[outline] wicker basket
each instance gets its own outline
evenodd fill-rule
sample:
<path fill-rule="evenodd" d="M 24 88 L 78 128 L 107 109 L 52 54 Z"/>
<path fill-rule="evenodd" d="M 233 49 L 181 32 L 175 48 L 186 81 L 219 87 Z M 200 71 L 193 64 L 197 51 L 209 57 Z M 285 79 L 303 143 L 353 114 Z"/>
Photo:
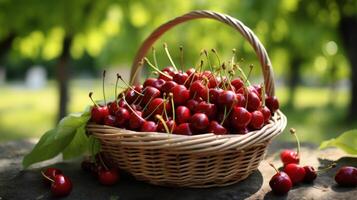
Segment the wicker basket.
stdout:
<path fill-rule="evenodd" d="M 146 181 L 153 184 L 167 186 L 190 187 L 196 187 L 201 188 L 208 187 L 229 185 L 240 181 L 248 177 L 258 167 L 260 162 L 264 157 L 268 145 L 273 137 L 281 133 L 286 126 L 287 120 L 283 113 L 279 109 L 273 116 L 271 120 L 260 130 L 250 132 L 244 135 L 215 135 L 211 133 L 191 136 L 187 136 L 154 132 L 137 132 L 103 125 L 89 124 L 87 126 L 88 133 L 99 139 L 102 145 L 102 151 L 120 168 L 132 174 L 136 179 Z M 140 48 L 134 60 L 131 76 L 133 82 L 137 82 L 137 78 L 132 76 L 138 67 L 139 62 L 146 54 L 155 41 L 165 32 L 176 25 L 193 19 L 202 18 L 210 18 L 224 23 L 234 28 L 241 33 L 246 40 L 252 45 L 260 61 L 263 73 L 266 90 L 269 95 L 274 95 L 274 80 L 271 63 L 265 49 L 258 39 L 251 30 L 238 20 L 229 16 L 209 11 L 194 11 L 176 18 L 160 26 L 146 39 Z"/>

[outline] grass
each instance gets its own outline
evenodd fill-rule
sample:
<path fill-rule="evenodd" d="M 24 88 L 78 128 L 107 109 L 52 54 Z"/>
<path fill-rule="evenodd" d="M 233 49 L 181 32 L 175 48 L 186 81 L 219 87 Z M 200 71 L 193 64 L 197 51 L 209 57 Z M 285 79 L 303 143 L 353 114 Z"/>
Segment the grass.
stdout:
<path fill-rule="evenodd" d="M 339 90 L 335 95 L 335 100 L 333 106 L 328 105 L 329 99 L 329 90 L 326 88 L 317 88 L 301 87 L 297 90 L 295 110 L 287 107 L 287 90 L 284 88 L 278 88 L 277 95 L 281 101 L 282 111 L 288 116 L 288 127 L 284 133 L 277 138 L 283 140 L 295 141 L 288 133 L 288 128 L 292 127 L 296 128 L 302 141 L 309 141 L 317 144 L 326 139 L 337 136 L 342 132 L 352 128 L 353 124 L 346 123 L 344 120 L 349 97 L 348 91 L 344 90 Z M 47 87 L 39 90 L 30 90 L 22 86 L 17 86 L 13 84 L 0 86 L 1 95 L 0 102 L 0 142 L 25 138 L 29 138 L 40 137 L 45 131 L 54 127 L 57 112 L 58 96 L 56 92 L 56 86 L 54 82 L 50 82 Z M 88 91 L 94 91 L 94 98 L 101 99 L 102 95 L 100 81 L 86 80 L 78 80 L 70 82 L 70 93 L 69 112 L 81 112 L 87 105 L 91 103 L 88 97 Z M 113 96 L 113 89 L 108 89 L 107 96 Z M 112 87 L 115 83 L 108 83 L 108 87 Z"/>

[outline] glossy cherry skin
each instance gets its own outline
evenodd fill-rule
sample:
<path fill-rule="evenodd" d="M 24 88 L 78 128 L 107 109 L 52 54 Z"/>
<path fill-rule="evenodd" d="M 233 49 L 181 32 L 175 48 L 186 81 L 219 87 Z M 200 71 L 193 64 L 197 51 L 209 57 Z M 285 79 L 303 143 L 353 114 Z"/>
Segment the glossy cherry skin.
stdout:
<path fill-rule="evenodd" d="M 305 172 L 306 173 L 304 178 L 303 181 L 303 182 L 307 183 L 311 183 L 312 182 L 316 179 L 317 175 L 317 173 L 315 169 L 311 166 L 304 166 Z"/>
<path fill-rule="evenodd" d="M 145 89 L 147 86 L 151 86 L 154 87 L 154 82 L 158 80 L 155 78 L 147 78 L 144 83 L 143 86 Z"/>
<path fill-rule="evenodd" d="M 158 89 L 154 87 L 149 86 L 144 89 L 144 94 L 143 94 L 144 96 L 142 97 L 142 101 L 141 105 L 145 106 L 145 105 L 150 102 L 149 101 L 160 96 L 161 94 L 161 93 Z"/>
<path fill-rule="evenodd" d="M 191 130 L 190 125 L 189 123 L 183 123 L 179 125 L 175 127 L 175 128 L 173 132 L 174 134 L 185 135 L 191 135 L 193 134 Z"/>
<path fill-rule="evenodd" d="M 165 122 L 169 132 L 173 131 L 175 129 L 176 125 L 175 121 L 171 120 L 168 120 Z M 157 130 L 158 132 L 167 133 L 167 131 L 164 126 L 161 122 L 160 120 L 158 123 Z"/>
<path fill-rule="evenodd" d="M 50 179 L 45 178 L 47 177 L 43 177 L 45 182 L 47 183 L 51 183 L 51 181 L 49 179 L 54 180 L 54 177 L 57 175 L 63 174 L 61 170 L 56 168 L 48 168 L 43 172 L 45 175 L 46 176 Z"/>
<path fill-rule="evenodd" d="M 181 85 L 177 85 L 171 89 L 171 93 L 173 94 L 173 99 L 176 106 L 180 105 L 184 105 L 189 99 L 190 97 L 190 92 L 185 86 Z"/>
<path fill-rule="evenodd" d="M 185 106 L 178 106 L 176 109 L 175 113 L 176 115 L 176 122 L 179 124 L 181 124 L 189 121 L 191 117 L 191 113 L 189 109 Z"/>
<path fill-rule="evenodd" d="M 280 155 L 281 161 L 283 162 L 284 166 L 291 163 L 298 164 L 299 164 L 299 160 L 300 162 L 299 156 L 296 151 L 291 150 L 287 149 L 286 149 L 282 151 Z"/>
<path fill-rule="evenodd" d="M 132 113 L 130 114 L 129 123 L 129 128 L 132 130 L 139 130 L 144 122 L 145 122 L 145 119 L 142 118 L 142 112 L 140 111 L 136 111 L 135 110 L 136 114 Z"/>
<path fill-rule="evenodd" d="M 164 111 L 165 108 L 166 110 L 166 112 L 171 113 L 171 104 L 163 99 L 161 98 L 154 98 L 149 104 L 145 113 L 145 115 L 152 114 L 150 115 L 155 116 L 157 114 L 162 115 Z"/>
<path fill-rule="evenodd" d="M 171 90 L 172 88 L 178 85 L 176 82 L 172 81 L 166 81 L 166 83 L 162 85 L 161 90 L 162 93 L 164 93 L 168 94 Z"/>
<path fill-rule="evenodd" d="M 243 94 L 237 93 L 236 96 L 236 104 L 235 104 L 236 106 L 245 107 L 247 105 L 246 98 Z"/>
<path fill-rule="evenodd" d="M 72 189 L 72 183 L 70 179 L 68 177 L 61 174 L 55 176 L 51 185 L 51 192 L 53 196 L 58 197 L 63 197 L 69 195 Z"/>
<path fill-rule="evenodd" d="M 268 108 L 269 108 L 272 113 L 275 113 L 279 108 L 279 102 L 277 98 L 275 97 L 277 96 L 269 96 L 265 99 L 265 103 Z"/>
<path fill-rule="evenodd" d="M 116 117 L 113 115 L 107 115 L 104 119 L 104 125 L 111 126 L 115 126 L 116 124 Z"/>
<path fill-rule="evenodd" d="M 250 122 L 252 118 L 252 114 L 245 109 L 246 108 L 240 107 L 234 107 L 232 111 L 230 119 L 231 123 L 230 124 L 236 129 L 241 129 L 247 127 Z"/>
<path fill-rule="evenodd" d="M 227 91 L 222 92 L 218 98 L 218 103 L 224 107 L 225 105 L 229 110 L 236 100 L 236 94 L 232 91 L 229 90 Z"/>
<path fill-rule="evenodd" d="M 170 76 L 174 76 L 175 72 L 175 70 L 172 66 L 168 66 L 164 68 L 160 71 L 165 72 L 167 72 Z"/>
<path fill-rule="evenodd" d="M 221 125 L 216 121 L 211 121 L 208 129 L 208 132 L 213 133 L 217 135 L 224 135 L 228 133 L 227 129 Z"/>
<path fill-rule="evenodd" d="M 279 195 L 284 195 L 288 193 L 291 188 L 292 188 L 293 184 L 289 176 L 284 172 L 278 172 L 273 176 L 269 182 L 269 184 L 274 194 Z"/>
<path fill-rule="evenodd" d="M 197 100 L 191 99 L 186 102 L 186 107 L 190 109 L 190 111 L 194 112 L 196 107 L 199 103 Z"/>
<path fill-rule="evenodd" d="M 190 97 L 200 97 L 204 99 L 207 99 L 208 91 L 208 87 L 203 84 L 202 81 L 198 80 L 196 81 L 194 81 L 191 85 L 189 91 L 190 89 Z"/>
<path fill-rule="evenodd" d="M 126 108 L 120 107 L 119 107 L 117 112 L 116 113 L 116 124 L 120 127 L 124 127 L 127 122 L 128 122 L 130 118 L 130 114 L 128 110 Z"/>
<path fill-rule="evenodd" d="M 260 108 L 260 111 L 263 113 L 264 117 L 264 123 L 268 123 L 271 117 L 271 113 L 268 107 L 264 106 L 265 107 Z"/>
<path fill-rule="evenodd" d="M 306 173 L 304 167 L 301 166 L 297 164 L 292 163 L 287 165 L 284 168 L 284 172 L 287 173 L 294 185 L 299 183 L 303 181 L 304 178 Z"/>
<path fill-rule="evenodd" d="M 252 117 L 250 123 L 249 122 L 249 127 L 255 130 L 260 129 L 263 127 L 264 123 L 264 116 L 262 112 L 255 110 L 257 111 L 253 111 L 251 114 Z"/>
<path fill-rule="evenodd" d="M 93 106 L 91 110 L 91 121 L 93 121 L 98 124 L 103 124 L 104 120 L 104 119 L 108 114 L 109 116 L 109 110 L 107 106 Z"/>
<path fill-rule="evenodd" d="M 208 128 L 210 121 L 209 123 L 209 119 L 206 114 L 202 113 L 196 113 L 191 117 L 190 122 L 191 124 L 194 129 L 200 131 L 206 130 Z"/>
<path fill-rule="evenodd" d="M 157 130 L 157 124 L 155 122 L 151 121 L 145 121 L 141 127 L 140 131 L 143 132 L 156 132 Z"/>
<path fill-rule="evenodd" d="M 113 169 L 107 170 L 103 169 L 98 172 L 98 178 L 99 182 L 103 185 L 112 185 L 118 182 L 119 178 L 119 174 L 117 169 Z"/>
<path fill-rule="evenodd" d="M 196 106 L 195 111 L 197 113 L 202 113 L 206 114 L 209 119 L 214 119 L 216 117 L 217 113 L 217 108 L 215 104 L 204 102 L 206 101 L 203 101 L 201 102 Z"/>
<path fill-rule="evenodd" d="M 244 82 L 239 78 L 236 78 L 232 80 L 231 83 L 234 87 L 236 91 L 237 90 L 238 90 L 244 86 Z"/>
<path fill-rule="evenodd" d="M 353 187 L 357 186 L 357 168 L 350 166 L 344 166 L 339 169 L 335 176 L 335 180 L 338 184 L 339 185 L 343 187 Z"/>
<path fill-rule="evenodd" d="M 173 81 L 174 81 L 178 84 L 183 85 L 186 81 L 188 78 L 188 74 L 184 72 L 182 73 L 176 73 L 173 77 Z"/>
<path fill-rule="evenodd" d="M 248 94 L 248 100 L 247 109 L 252 112 L 253 111 L 257 110 L 261 105 L 261 102 L 259 96 L 254 92 L 250 91 Z"/>
<path fill-rule="evenodd" d="M 115 115 L 115 114 L 120 106 L 119 105 L 118 103 L 114 101 L 115 102 L 112 102 L 108 103 L 108 106 L 109 112 L 111 115 Z"/>
<path fill-rule="evenodd" d="M 209 97 L 210 103 L 217 104 L 218 104 L 218 99 L 221 93 L 225 91 L 224 90 L 220 88 L 210 88 L 209 91 Z"/>

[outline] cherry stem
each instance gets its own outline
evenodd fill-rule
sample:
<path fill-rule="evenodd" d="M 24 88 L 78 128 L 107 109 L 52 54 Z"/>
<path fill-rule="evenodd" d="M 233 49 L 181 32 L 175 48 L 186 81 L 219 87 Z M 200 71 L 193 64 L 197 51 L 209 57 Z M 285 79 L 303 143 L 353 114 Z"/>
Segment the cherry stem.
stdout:
<path fill-rule="evenodd" d="M 250 85 L 250 83 L 247 77 L 243 71 L 242 68 L 237 65 L 236 65 L 238 70 L 243 78 L 244 80 L 244 84 L 246 84 Z"/>
<path fill-rule="evenodd" d="M 247 84 L 250 86 L 251 84 L 249 81 L 249 77 L 250 77 L 253 67 L 252 63 L 250 66 L 249 64 L 249 71 L 247 76 L 246 79 Z"/>
<path fill-rule="evenodd" d="M 209 89 L 208 85 L 209 83 L 209 81 L 207 77 L 204 77 L 205 84 L 207 91 L 207 103 L 210 103 Z"/>
<path fill-rule="evenodd" d="M 106 170 L 110 169 L 106 166 L 106 165 L 103 159 L 102 158 L 101 153 L 98 153 L 100 162 L 103 166 L 105 169 Z"/>
<path fill-rule="evenodd" d="M 89 95 L 89 97 L 93 103 L 96 107 L 99 107 L 99 105 L 94 101 L 92 97 L 93 93 L 94 92 L 90 92 Z"/>
<path fill-rule="evenodd" d="M 164 45 L 164 49 L 170 61 L 176 72 L 178 71 L 175 64 L 174 63 L 169 52 L 168 48 L 166 43 L 164 43 L 163 47 Z"/>
<path fill-rule="evenodd" d="M 184 66 L 184 61 L 183 57 L 184 57 L 183 51 L 183 47 L 181 44 L 179 48 L 180 52 L 180 60 L 181 64 L 180 62 L 181 67 L 181 71 L 183 72 Z"/>
<path fill-rule="evenodd" d="M 159 66 L 158 65 L 156 54 L 156 50 L 153 46 L 152 49 L 152 50 L 154 62 L 155 66 Z"/>
<path fill-rule="evenodd" d="M 173 92 L 172 94 L 170 91 L 169 96 L 171 103 L 172 110 L 173 116 L 173 121 L 175 121 L 175 109 L 173 97 Z"/>
<path fill-rule="evenodd" d="M 105 80 L 106 70 L 103 70 L 102 81 L 102 88 L 104 100 L 104 104 L 106 105 L 106 101 L 105 88 Z"/>
<path fill-rule="evenodd" d="M 234 59 L 236 55 L 236 49 L 232 49 L 232 50 L 233 55 L 231 59 L 232 69 L 234 64 Z"/>
<path fill-rule="evenodd" d="M 161 103 L 150 113 L 145 117 L 145 121 L 146 120 L 152 116 L 155 112 L 164 102 Z"/>
<path fill-rule="evenodd" d="M 152 96 L 149 100 L 147 104 L 146 104 L 142 110 L 145 111 L 148 106 L 154 98 L 154 96 Z"/>
<path fill-rule="evenodd" d="M 215 55 L 218 61 L 218 66 L 221 66 L 221 62 L 217 52 L 215 49 L 211 49 L 211 50 Z"/>
<path fill-rule="evenodd" d="M 203 49 L 205 50 L 203 50 L 205 55 L 210 68 L 210 71 L 213 72 L 212 64 L 211 64 L 208 54 L 207 50 Z"/>
<path fill-rule="evenodd" d="M 49 181 L 54 182 L 54 180 L 53 180 L 49 177 L 42 171 L 41 172 L 42 176 L 49 180 Z"/>
<path fill-rule="evenodd" d="M 163 94 L 164 98 L 164 106 L 163 104 L 164 109 L 164 113 L 167 120 L 168 120 L 168 114 L 166 108 L 167 99 L 170 98 L 166 96 L 166 93 Z"/>
<path fill-rule="evenodd" d="M 132 112 L 133 113 L 139 118 L 143 118 L 142 117 L 138 115 L 134 109 L 129 105 L 125 98 L 125 96 L 123 96 L 124 103 L 125 102 L 128 106 L 128 107 Z"/>
<path fill-rule="evenodd" d="M 221 125 L 223 125 L 225 121 L 232 111 L 235 104 L 236 104 L 236 99 L 231 106 L 227 114 L 226 111 L 226 106 L 224 112 L 224 117 L 221 123 Z"/>
<path fill-rule="evenodd" d="M 279 173 L 278 169 L 271 163 L 268 164 L 272 167 L 273 167 L 276 172 Z"/>
<path fill-rule="evenodd" d="M 145 57 L 144 59 L 147 64 L 156 71 L 162 75 L 168 78 L 172 79 L 173 78 L 169 75 L 165 73 L 164 73 L 156 67 Z"/>
<path fill-rule="evenodd" d="M 296 133 L 296 130 L 293 128 L 291 128 L 290 131 L 291 134 L 294 135 L 297 143 L 297 153 L 299 157 L 300 151 L 300 142 L 298 137 Z"/>
<path fill-rule="evenodd" d="M 115 98 L 114 98 L 116 102 L 117 106 L 118 104 L 118 96 L 117 91 L 119 79 L 118 75 L 119 77 L 119 74 L 117 74 L 117 77 L 115 87 Z"/>
<path fill-rule="evenodd" d="M 119 79 L 129 88 L 139 95 L 144 96 L 142 93 L 140 93 L 134 89 L 134 88 L 124 81 L 124 80 L 118 73 L 117 76 L 118 80 Z"/>
<path fill-rule="evenodd" d="M 223 62 L 221 67 L 225 74 L 226 74 L 226 66 L 224 62 Z M 222 89 L 227 90 L 226 83 L 225 85 L 226 81 L 223 80 L 223 77 L 222 79 L 223 85 L 224 88 Z"/>
<path fill-rule="evenodd" d="M 134 81 L 136 76 L 137 76 L 138 73 L 141 69 L 144 64 L 144 61 L 142 60 L 140 60 L 138 64 L 138 66 L 134 73 L 132 78 L 130 84 L 133 84 L 133 80 Z"/>
<path fill-rule="evenodd" d="M 334 163 L 332 163 L 325 168 L 321 169 L 317 171 L 318 174 L 322 174 L 333 168 L 334 168 L 338 165 L 337 164 L 333 162 Z"/>
<path fill-rule="evenodd" d="M 159 120 L 160 120 L 164 127 L 166 132 L 169 133 L 170 133 L 170 131 L 166 123 L 162 117 L 163 116 L 158 115 L 154 116 Z"/>

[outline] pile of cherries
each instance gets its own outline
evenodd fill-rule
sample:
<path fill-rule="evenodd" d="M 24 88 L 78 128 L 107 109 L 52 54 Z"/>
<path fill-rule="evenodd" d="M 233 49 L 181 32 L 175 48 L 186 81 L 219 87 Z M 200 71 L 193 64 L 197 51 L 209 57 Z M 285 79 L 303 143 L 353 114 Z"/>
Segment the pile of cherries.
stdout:
<path fill-rule="evenodd" d="M 312 183 L 317 177 L 318 173 L 329 169 L 335 166 L 335 162 L 331 165 L 324 169 L 317 171 L 313 167 L 308 165 L 304 166 L 299 165 L 300 161 L 300 157 L 299 153 L 300 149 L 300 145 L 299 140 L 296 134 L 294 129 L 290 129 L 291 134 L 295 136 L 298 146 L 297 151 L 289 150 L 289 149 L 281 151 L 280 158 L 284 165 L 283 171 L 279 172 L 272 164 L 270 164 L 277 172 L 270 180 L 269 184 L 274 194 L 281 195 L 285 194 L 295 185 L 302 183 Z M 338 185 L 345 187 L 353 187 L 357 186 L 357 168 L 349 166 L 345 166 L 340 168 L 335 176 L 335 180 Z"/>
<path fill-rule="evenodd" d="M 185 71 L 177 69 L 174 64 L 165 68 L 160 70 L 147 59 L 145 59 L 146 63 L 155 70 L 156 77 L 147 78 L 142 85 L 130 85 L 125 82 L 122 77 L 118 74 L 115 89 L 117 90 L 117 85 L 119 80 L 123 82 L 127 87 L 124 91 L 117 95 L 117 91 L 114 100 L 108 103 L 105 102 L 104 81 L 105 71 L 103 74 L 103 82 L 104 104 L 99 105 L 93 101 L 91 92 L 90 97 L 94 104 L 91 110 L 91 121 L 99 124 L 117 127 L 140 132 L 157 132 L 170 133 L 184 135 L 191 135 L 207 133 L 213 133 L 218 135 L 227 134 L 247 134 L 249 131 L 261 129 L 269 121 L 272 116 L 279 108 L 279 103 L 276 97 L 266 95 L 264 85 L 251 85 L 248 80 L 252 67 L 247 77 L 239 66 L 230 62 L 229 66 L 224 64 L 214 67 L 210 66 L 210 70 L 203 70 L 203 60 L 198 67 L 189 69 Z M 235 71 L 240 72 L 240 77 L 235 77 Z"/>
<path fill-rule="evenodd" d="M 60 169 L 54 168 L 48 168 L 43 172 L 44 171 L 41 172 L 44 179 L 46 185 L 50 185 L 50 189 L 53 196 L 58 197 L 62 197 L 66 196 L 71 193 L 72 187 L 72 183 L 70 179 L 66 176 L 64 175 Z"/>

